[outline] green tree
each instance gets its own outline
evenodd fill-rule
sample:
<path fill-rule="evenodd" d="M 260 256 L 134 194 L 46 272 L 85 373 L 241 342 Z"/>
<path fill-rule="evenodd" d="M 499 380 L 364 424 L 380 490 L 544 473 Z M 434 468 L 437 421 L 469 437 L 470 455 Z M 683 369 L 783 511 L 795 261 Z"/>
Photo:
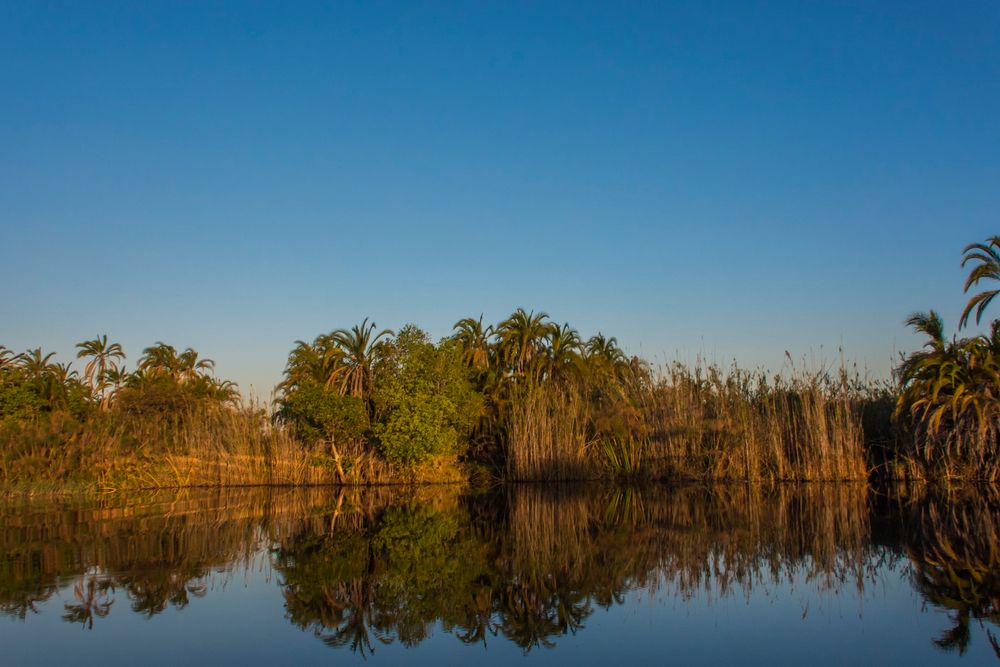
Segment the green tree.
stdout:
<path fill-rule="evenodd" d="M 388 460 L 407 465 L 420 463 L 435 455 L 460 453 L 482 412 L 482 397 L 475 389 L 469 379 L 460 344 L 452 339 L 445 339 L 437 346 L 431 343 L 425 333 L 412 325 L 402 329 L 391 346 L 387 346 L 383 374 L 375 391 L 375 402 L 378 421 L 374 428 L 380 450 Z"/>

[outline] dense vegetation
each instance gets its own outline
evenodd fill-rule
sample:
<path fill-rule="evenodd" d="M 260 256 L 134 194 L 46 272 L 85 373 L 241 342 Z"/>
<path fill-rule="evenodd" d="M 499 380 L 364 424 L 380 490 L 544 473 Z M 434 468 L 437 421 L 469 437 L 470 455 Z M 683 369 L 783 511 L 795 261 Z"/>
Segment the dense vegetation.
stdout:
<path fill-rule="evenodd" d="M 905 454 L 932 477 L 958 477 L 1000 480 L 1000 460 L 998 456 L 998 428 L 1000 424 L 1000 320 L 992 320 L 987 333 L 967 338 L 946 337 L 943 320 L 934 310 L 923 313 L 914 313 L 906 323 L 927 338 L 924 348 L 905 358 L 898 371 L 900 388 L 896 412 L 907 434 L 899 440 Z M 976 243 L 965 247 L 962 265 L 971 267 L 964 288 L 967 293 L 982 282 L 1000 280 L 1000 237 L 994 236 L 984 244 Z M 960 318 L 959 331 L 967 327 L 973 315 L 977 325 L 981 323 L 985 311 L 1000 289 L 987 289 L 971 296 Z"/>
<path fill-rule="evenodd" d="M 0 481 L 8 486 L 77 483 L 108 488 L 170 485 L 365 483 L 414 480 L 459 481 L 470 474 L 509 480 L 621 478 L 645 479 L 838 480 L 871 478 L 998 479 L 997 443 L 1000 414 L 1000 322 L 994 321 L 985 335 L 946 339 L 941 318 L 933 311 L 912 315 L 907 323 L 929 338 L 924 348 L 902 359 L 893 382 L 870 382 L 845 367 L 808 372 L 789 366 L 780 374 L 704 365 L 657 368 L 622 352 L 615 339 L 599 333 L 589 338 L 543 314 L 519 309 L 497 325 L 466 317 L 455 324 L 453 334 L 436 342 L 412 324 L 393 332 L 369 322 L 319 335 L 311 342 L 298 341 L 289 355 L 272 413 L 242 401 L 235 384 L 214 377 L 214 362 L 161 343 L 145 349 L 134 370 L 127 371 L 122 347 L 103 336 L 77 345 L 83 375 L 38 349 L 17 354 L 0 346 Z M 1000 279 L 1000 236 L 967 247 L 962 265 L 971 269 L 964 289 Z M 981 320 L 999 289 L 972 294 L 960 321 L 960 329 Z"/>

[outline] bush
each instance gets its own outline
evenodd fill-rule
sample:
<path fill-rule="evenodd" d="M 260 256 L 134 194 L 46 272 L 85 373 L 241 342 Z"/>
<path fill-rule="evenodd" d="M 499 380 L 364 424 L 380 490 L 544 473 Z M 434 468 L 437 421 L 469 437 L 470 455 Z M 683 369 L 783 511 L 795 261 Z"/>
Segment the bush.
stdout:
<path fill-rule="evenodd" d="M 277 415 L 278 420 L 295 425 L 301 435 L 312 440 L 321 439 L 340 442 L 355 442 L 363 438 L 369 428 L 368 414 L 364 401 L 357 397 L 340 395 L 324 388 L 316 383 L 305 383 L 285 395 L 282 400 Z"/>

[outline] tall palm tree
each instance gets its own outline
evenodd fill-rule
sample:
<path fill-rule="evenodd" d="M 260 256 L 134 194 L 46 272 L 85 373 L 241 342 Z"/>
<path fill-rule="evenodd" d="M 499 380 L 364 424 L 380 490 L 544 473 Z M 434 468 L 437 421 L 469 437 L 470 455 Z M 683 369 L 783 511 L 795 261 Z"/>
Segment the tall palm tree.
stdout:
<path fill-rule="evenodd" d="M 971 288 L 983 281 L 1000 281 L 1000 235 L 988 238 L 986 243 L 974 243 L 967 246 L 963 249 L 964 258 L 961 265 L 964 269 L 967 264 L 974 264 L 965 283 L 964 290 L 967 294 Z M 980 323 L 983 313 L 995 297 L 1000 293 L 1000 289 L 989 289 L 976 294 L 970 298 L 960 318 L 959 328 L 965 328 L 974 310 L 976 325 Z"/>
<path fill-rule="evenodd" d="M 461 344 L 464 362 L 471 368 L 482 371 L 488 367 L 490 362 L 490 344 L 489 340 L 493 333 L 493 325 L 483 326 L 483 316 L 477 319 L 465 318 L 457 322 L 453 327 L 456 332 L 453 337 Z"/>
<path fill-rule="evenodd" d="M 372 369 L 380 354 L 380 343 L 383 338 L 394 335 L 392 330 L 386 329 L 376 332 L 376 325 L 365 318 L 361 324 L 353 327 L 349 330 L 339 329 L 330 334 L 331 342 L 344 353 L 342 361 L 346 369 L 340 377 L 339 384 L 343 393 L 365 399 L 369 398 L 372 387 Z"/>
<path fill-rule="evenodd" d="M 125 359 L 125 353 L 119 343 L 108 343 L 107 334 L 76 344 L 78 350 L 77 359 L 90 357 L 84 369 L 84 376 L 85 380 L 96 394 L 101 392 L 104 388 L 105 377 L 110 367 L 117 367 L 117 362 Z"/>
<path fill-rule="evenodd" d="M 541 351 L 544 341 L 554 326 L 551 322 L 547 322 L 548 315 L 544 312 L 528 312 L 519 307 L 512 315 L 498 325 L 496 332 L 503 359 L 518 374 L 523 374 L 536 355 Z"/>

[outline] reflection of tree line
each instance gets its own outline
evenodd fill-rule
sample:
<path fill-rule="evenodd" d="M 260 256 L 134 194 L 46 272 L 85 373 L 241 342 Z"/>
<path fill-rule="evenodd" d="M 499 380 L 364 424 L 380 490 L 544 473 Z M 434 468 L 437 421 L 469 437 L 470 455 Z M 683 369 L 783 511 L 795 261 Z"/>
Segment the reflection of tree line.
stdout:
<path fill-rule="evenodd" d="M 208 592 L 214 571 L 251 566 L 270 544 L 270 562 L 278 573 L 290 622 L 316 633 L 324 642 L 367 654 L 379 643 L 419 644 L 438 624 L 465 643 L 481 643 L 500 636 L 526 649 L 550 646 L 562 635 L 579 631 L 596 608 L 621 604 L 629 590 L 663 590 L 684 599 L 700 594 L 723 596 L 777 585 L 795 576 L 820 589 L 862 588 L 884 560 L 909 560 L 915 587 L 929 603 L 950 610 L 955 625 L 936 640 L 939 646 L 965 652 L 974 623 L 1000 624 L 1000 504 L 996 493 L 894 495 L 874 502 L 864 485 L 808 485 L 767 487 L 735 485 L 698 488 L 635 488 L 523 487 L 504 492 L 461 496 L 449 490 L 283 491 L 231 491 L 39 509 L 28 503 L 0 506 L 0 611 L 23 618 L 72 579 L 62 619 L 89 627 L 112 611 L 116 595 L 124 593 L 133 611 L 152 617 L 170 606 L 181 608 Z M 902 537 L 882 540 L 887 522 Z M 889 519 L 872 522 L 882 508 Z M 993 631 L 986 634 L 1000 655 Z"/>
<path fill-rule="evenodd" d="M 206 593 L 211 571 L 247 563 L 261 550 L 265 536 L 296 528 L 287 524 L 292 516 L 307 514 L 307 503 L 283 503 L 284 495 L 213 491 L 209 493 L 158 494 L 126 501 L 107 499 L 91 503 L 66 501 L 51 504 L 11 501 L 0 506 L 0 612 L 22 618 L 38 610 L 37 605 L 53 596 L 67 579 L 76 578 L 63 618 L 89 626 L 110 612 L 117 591 L 124 591 L 134 612 L 152 616 L 171 606 L 181 608 Z"/>
<path fill-rule="evenodd" d="M 274 553 L 274 566 L 280 572 L 289 619 L 303 629 L 311 629 L 327 643 L 367 652 L 377 643 L 397 639 L 408 646 L 423 640 L 437 622 L 464 642 L 483 642 L 498 634 L 526 649 L 551 645 L 558 636 L 579 630 L 595 608 L 619 604 L 631 589 L 670 585 L 687 597 L 709 584 L 722 596 L 735 587 L 782 581 L 796 571 L 821 580 L 821 585 L 840 586 L 845 580 L 861 585 L 869 559 L 865 487 L 803 487 L 765 492 L 742 487 L 676 490 L 609 490 L 521 488 L 507 494 L 469 497 L 451 508 L 432 510 L 418 502 L 396 502 L 351 529 L 323 535 L 301 535 L 281 543 Z"/>

